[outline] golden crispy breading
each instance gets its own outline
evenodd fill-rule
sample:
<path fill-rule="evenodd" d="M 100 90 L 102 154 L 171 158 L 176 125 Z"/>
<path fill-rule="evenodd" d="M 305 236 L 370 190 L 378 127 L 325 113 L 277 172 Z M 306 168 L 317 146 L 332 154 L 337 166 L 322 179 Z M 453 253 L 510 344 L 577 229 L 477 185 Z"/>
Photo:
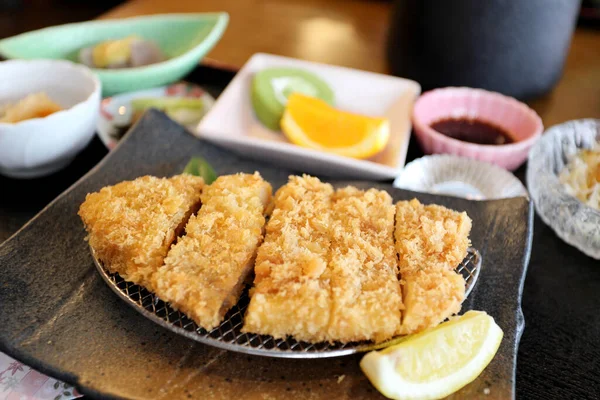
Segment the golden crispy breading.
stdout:
<path fill-rule="evenodd" d="M 428 328 L 436 326 L 450 316 L 459 312 L 465 295 L 465 281 L 461 275 L 451 270 L 443 269 L 437 271 L 425 270 L 403 275 L 402 279 L 403 299 L 405 309 L 403 313 L 402 325 L 398 334 L 409 334 L 418 332 Z"/>
<path fill-rule="evenodd" d="M 471 220 L 465 212 L 460 213 L 438 205 L 423 205 L 416 199 L 409 201 L 399 201 L 396 206 L 396 245 L 399 257 L 400 274 L 428 268 L 442 268 L 455 269 L 465 257 L 470 243 L 468 236 L 471 228 Z"/>
<path fill-rule="evenodd" d="M 272 186 L 256 173 L 221 176 L 209 186 L 205 187 L 202 196 L 202 206 L 197 215 L 191 217 L 185 228 L 186 233 L 170 250 L 164 264 L 152 277 L 155 293 L 162 299 L 192 318 L 197 324 L 209 330 L 219 325 L 228 310 L 237 303 L 245 280 L 251 271 L 256 251 L 263 238 L 263 229 L 265 222 L 264 213 L 271 199 Z"/>
<path fill-rule="evenodd" d="M 79 212 L 88 232 L 87 240 L 97 256 L 110 271 L 118 273 L 126 280 L 151 288 L 150 275 L 162 265 L 169 248 L 191 214 L 199 208 L 201 190 L 204 184 L 203 178 L 188 175 L 178 175 L 169 179 L 146 176 L 102 188 L 99 192 L 88 194 L 85 201 L 80 207 Z"/>
<path fill-rule="evenodd" d="M 327 268 L 328 254 L 330 244 L 329 229 L 333 188 L 328 184 L 321 183 L 318 179 L 306 176 L 291 176 L 289 182 L 278 190 L 275 196 L 275 207 L 266 228 L 265 240 L 258 251 L 255 268 L 255 286 L 251 293 L 251 300 L 244 319 L 243 331 L 270 335 L 276 338 L 282 338 L 292 334 L 297 340 L 313 341 L 317 342 L 327 340 L 326 333 L 330 315 L 331 303 L 329 281 L 322 277 Z"/>
<path fill-rule="evenodd" d="M 334 341 L 347 342 L 367 340 L 383 341 L 392 337 L 400 329 L 402 301 L 398 275 L 397 259 L 394 244 L 394 218 L 395 208 L 388 192 L 371 189 L 365 192 L 352 187 L 347 187 L 336 192 L 333 198 L 333 211 L 331 227 L 332 240 L 330 261 L 326 275 L 330 278 L 333 304 L 328 330 L 328 338 Z"/>
<path fill-rule="evenodd" d="M 460 310 L 465 294 L 465 282 L 461 275 L 457 274 L 454 270 L 466 256 L 470 242 L 468 237 L 471 227 L 471 220 L 467 215 L 438 205 L 422 205 L 417 199 L 398 202 L 396 206 L 396 228 L 395 232 L 396 248 L 398 253 L 404 306 L 402 325 L 398 333 L 404 334 L 415 333 L 438 324 Z"/>

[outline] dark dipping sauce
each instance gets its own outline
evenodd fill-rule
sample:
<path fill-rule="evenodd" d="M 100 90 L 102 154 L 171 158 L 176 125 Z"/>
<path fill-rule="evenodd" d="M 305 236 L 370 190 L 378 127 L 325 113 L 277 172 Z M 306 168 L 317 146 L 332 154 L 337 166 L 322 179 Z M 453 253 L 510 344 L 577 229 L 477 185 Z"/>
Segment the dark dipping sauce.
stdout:
<path fill-rule="evenodd" d="M 474 119 L 465 119 L 467 118 L 457 119 L 451 118 L 437 121 L 429 125 L 436 131 L 454 139 L 477 144 L 488 145 L 503 145 L 515 142 L 510 133 L 503 129 L 492 124 Z"/>

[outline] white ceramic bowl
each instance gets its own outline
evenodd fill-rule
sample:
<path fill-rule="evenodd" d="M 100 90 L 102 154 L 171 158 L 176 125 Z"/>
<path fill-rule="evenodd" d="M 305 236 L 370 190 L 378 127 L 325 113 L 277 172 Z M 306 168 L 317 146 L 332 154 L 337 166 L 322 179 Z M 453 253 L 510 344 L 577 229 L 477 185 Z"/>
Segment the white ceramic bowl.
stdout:
<path fill-rule="evenodd" d="M 101 84 L 95 75 L 86 67 L 62 60 L 13 60 L 0 62 L 0 104 L 13 103 L 33 93 L 44 92 L 65 109 L 43 118 L 36 118 L 13 124 L 0 123 L 0 173 L 7 176 L 19 178 L 31 178 L 46 175 L 56 171 L 70 163 L 77 153 L 85 147 L 94 135 L 101 99 Z"/>

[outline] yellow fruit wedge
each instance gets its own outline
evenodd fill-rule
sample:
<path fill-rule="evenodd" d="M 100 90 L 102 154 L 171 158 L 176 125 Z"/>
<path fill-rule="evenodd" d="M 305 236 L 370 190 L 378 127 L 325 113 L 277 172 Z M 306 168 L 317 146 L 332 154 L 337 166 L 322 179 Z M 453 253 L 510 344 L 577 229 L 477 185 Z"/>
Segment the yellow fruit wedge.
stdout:
<path fill-rule="evenodd" d="M 477 378 L 491 361 L 499 348 L 504 333 L 491 316 L 479 311 L 470 311 L 459 317 L 456 317 L 429 330 L 407 337 L 399 343 L 380 351 L 374 351 L 365 355 L 361 361 L 360 367 L 374 386 L 387 398 L 399 400 L 415 400 L 438 399 L 445 397 L 457 391 Z"/>
<path fill-rule="evenodd" d="M 344 156 L 362 159 L 370 157 L 383 150 L 389 139 L 389 123 L 387 119 L 363 116 L 335 109 L 322 100 L 297 93 L 293 93 L 289 98 L 281 122 L 281 128 L 286 137 L 293 143 L 300 146 L 325 151 Z"/>
<path fill-rule="evenodd" d="M 105 68 L 111 64 L 125 64 L 131 59 L 131 46 L 134 41 L 139 40 L 137 36 L 133 35 L 122 39 L 105 41 L 95 46 L 92 51 L 93 63 L 100 68 Z"/>

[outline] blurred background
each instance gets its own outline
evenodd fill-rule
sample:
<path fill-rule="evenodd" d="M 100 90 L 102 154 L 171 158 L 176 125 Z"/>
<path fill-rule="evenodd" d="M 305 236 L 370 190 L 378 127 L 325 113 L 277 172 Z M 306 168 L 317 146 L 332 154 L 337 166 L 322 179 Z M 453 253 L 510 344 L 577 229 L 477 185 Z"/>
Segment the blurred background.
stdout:
<path fill-rule="evenodd" d="M 120 0 L 89 0 L 85 1 L 71 0 L 0 0 L 0 38 L 8 37 L 24 32 L 58 24 L 88 20 L 96 17 L 123 2 Z"/>
<path fill-rule="evenodd" d="M 596 83 L 600 81 L 600 0 L 491 0 L 484 3 L 471 0 L 454 0 L 441 7 L 424 0 L 177 0 L 0 0 L 0 38 L 52 25 L 98 18 L 121 18 L 147 14 L 227 11 L 230 15 L 230 24 L 222 39 L 204 61 L 218 60 L 221 66 L 241 67 L 253 53 L 263 52 L 383 73 L 391 73 L 419 81 L 425 90 L 440 86 L 461 85 L 487 88 L 525 100 L 542 116 L 546 127 L 571 119 L 593 117 L 589 110 L 600 110 L 600 89 Z M 480 52 L 491 48 L 500 50 Z"/>
<path fill-rule="evenodd" d="M 0 0 L 0 39 L 20 33 L 53 25 L 72 22 L 83 21 L 95 18 L 126 1 L 127 0 L 90 0 L 86 1 L 74 0 Z M 600 19 L 600 0 L 582 0 L 579 25 L 590 26 L 598 26 Z M 294 1 L 284 0 L 274 1 L 238 0 L 239 3 L 254 4 L 283 3 L 294 3 Z M 210 6 L 213 1 L 196 1 L 198 11 Z M 335 9 L 334 3 L 341 3 L 338 1 L 323 0 L 318 2 L 322 8 L 327 9 L 329 3 Z M 366 3 L 383 3 L 383 7 L 389 7 L 384 3 L 393 3 L 389 0 L 362 0 Z M 175 4 L 180 3 L 175 0 Z"/>

